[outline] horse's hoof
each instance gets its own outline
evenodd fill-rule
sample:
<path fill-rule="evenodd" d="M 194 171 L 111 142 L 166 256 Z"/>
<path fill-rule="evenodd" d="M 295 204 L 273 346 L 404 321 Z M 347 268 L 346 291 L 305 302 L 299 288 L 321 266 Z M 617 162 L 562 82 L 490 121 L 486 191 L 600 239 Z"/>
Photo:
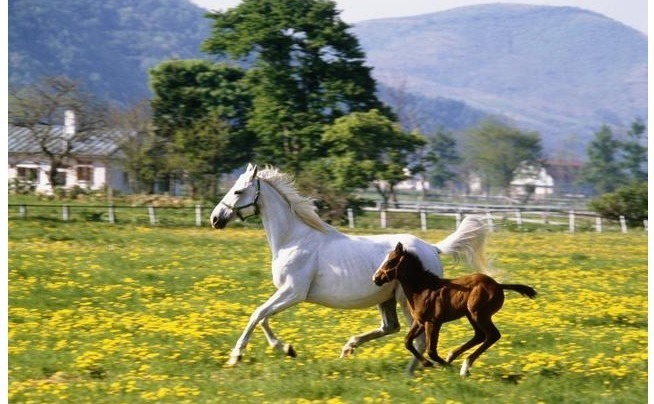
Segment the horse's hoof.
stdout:
<path fill-rule="evenodd" d="M 230 356 L 230 358 L 226 364 L 226 366 L 234 366 L 240 362 L 242 358 L 242 355 L 237 355 L 239 356 Z"/>
<path fill-rule="evenodd" d="M 284 344 L 283 349 L 284 353 L 288 356 L 294 358 L 297 356 L 296 352 L 292 346 L 291 344 Z"/>
<path fill-rule="evenodd" d="M 348 356 L 353 354 L 354 352 L 354 348 L 343 348 L 340 356 L 341 360 L 343 358 L 349 357 Z"/>
<path fill-rule="evenodd" d="M 426 361 L 427 362 L 423 362 L 423 367 L 432 367 L 434 366 L 432 362 Z"/>

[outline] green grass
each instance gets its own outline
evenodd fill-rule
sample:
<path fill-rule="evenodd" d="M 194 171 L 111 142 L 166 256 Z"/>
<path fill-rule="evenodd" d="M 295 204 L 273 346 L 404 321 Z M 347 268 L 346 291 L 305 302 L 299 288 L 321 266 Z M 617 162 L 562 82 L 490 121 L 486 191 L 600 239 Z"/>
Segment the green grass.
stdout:
<path fill-rule="evenodd" d="M 402 344 L 404 332 L 362 346 L 352 358 L 338 359 L 340 350 L 351 334 L 379 326 L 377 309 L 353 311 L 335 310 L 303 303 L 277 315 L 270 323 L 280 338 L 295 345 L 298 358 L 285 358 L 268 348 L 260 329 L 254 332 L 242 364 L 233 368 L 224 365 L 251 312 L 274 291 L 270 278 L 270 254 L 263 231 L 255 226 L 231 225 L 225 230 L 155 226 L 126 223 L 114 225 L 85 221 L 40 220 L 27 218 L 9 220 L 9 398 L 11 402 L 253 402 L 547 402 L 645 402 L 647 395 L 647 236 L 644 232 L 604 233 L 495 232 L 487 245 L 499 280 L 532 284 L 540 294 L 534 302 L 509 293 L 504 307 L 494 318 L 504 337 L 477 361 L 468 380 L 458 377 L 458 367 L 420 370 L 410 379 L 403 372 L 410 356 Z M 471 330 L 465 322 L 444 325 L 440 347 L 442 355 L 471 336 Z M 432 242 L 443 238 L 450 229 L 414 233 Z M 446 276 L 455 276 L 469 271 L 446 260 Z"/>

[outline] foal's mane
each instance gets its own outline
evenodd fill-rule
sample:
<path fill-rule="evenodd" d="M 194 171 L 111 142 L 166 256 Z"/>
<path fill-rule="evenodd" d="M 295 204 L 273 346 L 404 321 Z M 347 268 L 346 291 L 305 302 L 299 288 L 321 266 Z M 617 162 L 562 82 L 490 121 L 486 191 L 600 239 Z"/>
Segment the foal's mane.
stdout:
<path fill-rule="evenodd" d="M 403 251 L 405 256 L 411 260 L 407 263 L 410 267 L 413 270 L 425 277 L 428 283 L 424 285 L 432 284 L 441 285 L 446 279 L 440 277 L 424 268 L 424 267 L 417 254 L 407 250 Z"/>
<path fill-rule="evenodd" d="M 281 172 L 276 168 L 271 166 L 267 166 L 259 171 L 257 177 L 271 186 L 286 200 L 292 210 L 304 223 L 317 230 L 323 232 L 327 232 L 327 225 L 319 216 L 316 211 L 313 198 L 301 196 L 297 191 L 294 185 L 294 180 L 291 175 Z"/>

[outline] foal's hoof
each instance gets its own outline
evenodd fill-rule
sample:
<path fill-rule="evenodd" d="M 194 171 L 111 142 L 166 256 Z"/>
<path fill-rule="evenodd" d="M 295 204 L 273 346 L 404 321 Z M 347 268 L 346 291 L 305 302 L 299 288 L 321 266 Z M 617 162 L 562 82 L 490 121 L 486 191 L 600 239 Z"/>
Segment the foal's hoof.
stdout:
<path fill-rule="evenodd" d="M 226 366 L 234 366 L 239 363 L 242 359 L 242 355 L 238 355 L 236 356 L 230 356 L 230 359 L 226 362 Z"/>
<path fill-rule="evenodd" d="M 283 352 L 288 356 L 294 358 L 297 356 L 296 352 L 294 349 L 291 344 L 284 344 L 283 348 Z"/>

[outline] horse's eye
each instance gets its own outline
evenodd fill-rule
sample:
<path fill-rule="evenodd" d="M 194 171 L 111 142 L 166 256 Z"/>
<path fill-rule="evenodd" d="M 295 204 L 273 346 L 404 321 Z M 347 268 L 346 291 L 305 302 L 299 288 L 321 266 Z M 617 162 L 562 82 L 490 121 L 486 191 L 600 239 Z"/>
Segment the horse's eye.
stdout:
<path fill-rule="evenodd" d="M 235 195 L 239 195 L 243 193 L 243 190 L 235 190 L 234 193 Z"/>

